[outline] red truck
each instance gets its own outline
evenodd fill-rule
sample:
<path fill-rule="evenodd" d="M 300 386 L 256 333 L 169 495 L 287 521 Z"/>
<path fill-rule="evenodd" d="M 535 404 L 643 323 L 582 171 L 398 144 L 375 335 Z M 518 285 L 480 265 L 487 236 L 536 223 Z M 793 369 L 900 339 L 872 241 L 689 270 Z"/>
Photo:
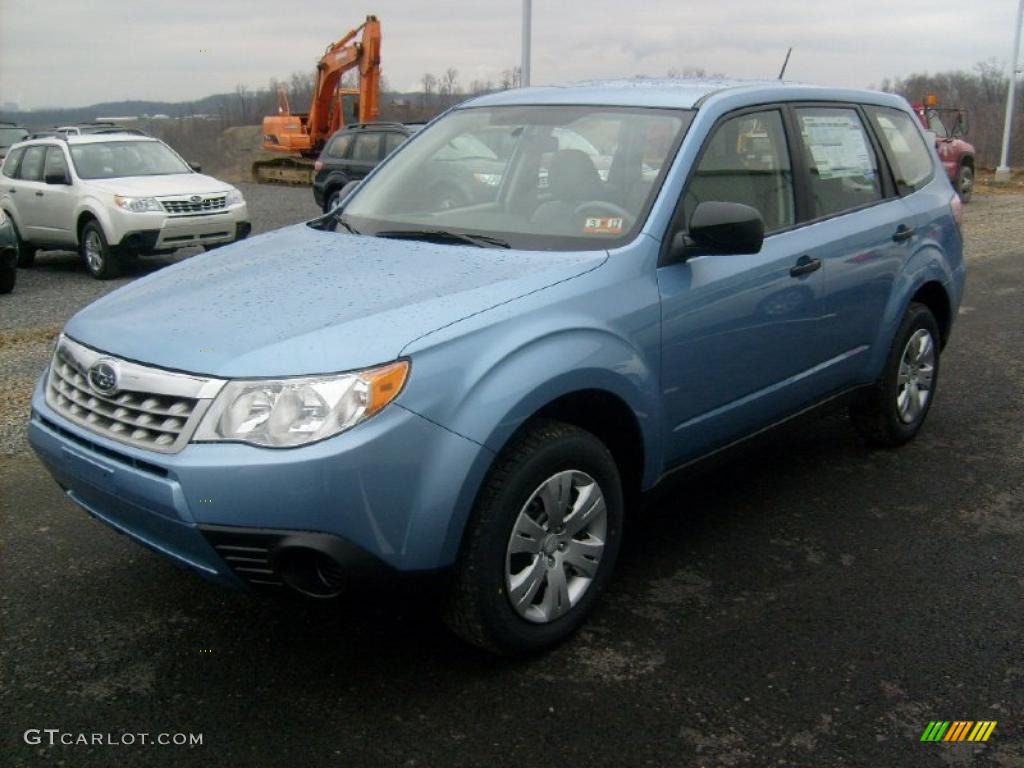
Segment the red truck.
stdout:
<path fill-rule="evenodd" d="M 969 202 L 973 191 L 975 180 L 975 147 L 963 138 L 968 132 L 968 114 L 965 109 L 939 106 L 935 96 L 929 95 L 923 102 L 913 103 L 913 108 L 925 129 L 935 134 L 936 147 L 940 159 L 952 184 L 964 203 Z"/>

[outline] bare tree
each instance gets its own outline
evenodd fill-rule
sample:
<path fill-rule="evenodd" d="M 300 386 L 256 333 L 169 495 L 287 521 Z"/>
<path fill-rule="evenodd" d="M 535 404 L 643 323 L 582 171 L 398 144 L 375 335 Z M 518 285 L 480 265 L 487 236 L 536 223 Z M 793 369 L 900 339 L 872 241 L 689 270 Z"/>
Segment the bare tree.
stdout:
<path fill-rule="evenodd" d="M 423 107 L 429 106 L 434 101 L 433 96 L 438 86 L 438 80 L 436 76 L 430 73 L 424 73 L 421 79 L 423 94 Z"/>

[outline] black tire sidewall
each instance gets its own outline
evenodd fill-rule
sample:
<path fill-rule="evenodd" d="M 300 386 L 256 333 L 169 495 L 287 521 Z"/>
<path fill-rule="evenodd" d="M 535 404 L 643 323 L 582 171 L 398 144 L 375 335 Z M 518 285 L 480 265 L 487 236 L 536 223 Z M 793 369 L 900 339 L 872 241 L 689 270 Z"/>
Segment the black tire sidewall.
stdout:
<path fill-rule="evenodd" d="M 8 269 L 5 265 L 0 268 L 0 294 L 6 294 L 12 292 L 16 283 L 17 272 L 14 266 Z"/>
<path fill-rule="evenodd" d="M 931 311 L 925 305 L 915 303 L 910 306 L 905 314 L 893 344 L 881 383 L 880 393 L 887 430 L 900 442 L 908 441 L 916 435 L 926 419 L 934 400 L 941 373 L 940 353 L 941 339 L 937 321 Z M 927 329 L 932 336 L 935 347 L 935 363 L 929 398 L 921 412 L 915 420 L 909 424 L 902 421 L 898 411 L 897 400 L 899 368 L 905 348 L 911 336 L 920 329 Z"/>
<path fill-rule="evenodd" d="M 13 218 L 9 212 L 5 211 L 5 216 L 10 222 L 18 247 L 18 253 L 16 266 L 20 268 L 31 268 L 35 264 L 36 248 L 24 241 L 18 228 Z"/>
<path fill-rule="evenodd" d="M 324 208 L 324 214 L 329 213 L 336 205 L 340 199 L 340 190 L 335 190 L 328 195 Z"/>
<path fill-rule="evenodd" d="M 569 434 L 555 439 L 530 455 L 510 472 L 490 505 L 488 527 L 478 552 L 478 576 L 483 582 L 475 585 L 481 595 L 481 619 L 487 633 L 502 651 L 512 653 L 527 653 L 552 645 L 575 631 L 587 616 L 609 581 L 621 546 L 623 514 L 623 498 L 620 479 L 614 460 L 602 443 L 588 433 L 575 429 Z M 601 564 L 594 580 L 580 600 L 566 615 L 547 624 L 535 624 L 519 616 L 508 599 L 505 581 L 506 551 L 513 527 L 525 502 L 544 481 L 558 472 L 570 469 L 585 472 L 596 480 L 604 496 L 607 510 L 607 528 Z"/>

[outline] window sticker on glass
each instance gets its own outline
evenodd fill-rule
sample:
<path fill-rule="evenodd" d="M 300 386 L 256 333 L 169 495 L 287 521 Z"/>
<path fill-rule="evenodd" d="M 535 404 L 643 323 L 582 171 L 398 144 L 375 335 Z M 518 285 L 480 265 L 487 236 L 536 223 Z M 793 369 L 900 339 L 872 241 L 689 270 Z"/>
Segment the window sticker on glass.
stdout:
<path fill-rule="evenodd" d="M 616 235 L 621 233 L 623 228 L 623 217 L 589 217 L 585 219 L 584 232 L 587 234 L 612 234 Z"/>
<path fill-rule="evenodd" d="M 812 115 L 804 114 L 800 116 L 802 131 L 818 172 L 820 179 L 831 179 L 873 175 L 874 168 L 864 134 L 856 117 L 852 115 Z"/>

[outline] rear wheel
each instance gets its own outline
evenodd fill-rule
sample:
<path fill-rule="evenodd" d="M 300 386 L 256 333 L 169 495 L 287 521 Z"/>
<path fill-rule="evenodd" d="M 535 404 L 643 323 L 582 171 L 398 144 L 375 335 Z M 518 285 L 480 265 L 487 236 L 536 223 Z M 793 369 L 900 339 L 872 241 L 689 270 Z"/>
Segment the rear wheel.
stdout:
<path fill-rule="evenodd" d="M 469 526 L 446 610 L 446 622 L 461 637 L 482 648 L 504 654 L 520 654 L 556 645 L 580 626 L 606 587 L 617 557 L 622 533 L 623 501 L 618 470 L 608 449 L 594 435 L 562 422 L 543 420 L 532 425 L 500 455 L 483 488 Z"/>
<path fill-rule="evenodd" d="M 83 226 L 80 238 L 80 253 L 91 275 L 96 278 L 102 280 L 114 278 L 121 273 L 121 265 L 117 255 L 108 243 L 98 221 L 90 220 Z"/>
<path fill-rule="evenodd" d="M 973 193 L 975 182 L 975 177 L 973 168 L 965 164 L 960 166 L 957 176 L 956 183 L 956 190 L 962 202 L 966 203 L 970 201 Z"/>
<path fill-rule="evenodd" d="M 858 394 L 851 405 L 850 416 L 855 427 L 872 444 L 889 447 L 899 446 L 914 438 L 922 426 L 930 408 L 938 381 L 940 357 L 940 333 L 934 316 L 927 306 L 919 303 L 912 303 L 905 314 L 891 349 L 882 378 L 869 389 Z"/>
<path fill-rule="evenodd" d="M 18 253 L 17 266 L 23 268 L 31 268 L 34 264 L 37 249 L 23 240 L 17 226 L 8 212 L 7 217 L 10 222 L 17 241 L 18 249 Z"/>

